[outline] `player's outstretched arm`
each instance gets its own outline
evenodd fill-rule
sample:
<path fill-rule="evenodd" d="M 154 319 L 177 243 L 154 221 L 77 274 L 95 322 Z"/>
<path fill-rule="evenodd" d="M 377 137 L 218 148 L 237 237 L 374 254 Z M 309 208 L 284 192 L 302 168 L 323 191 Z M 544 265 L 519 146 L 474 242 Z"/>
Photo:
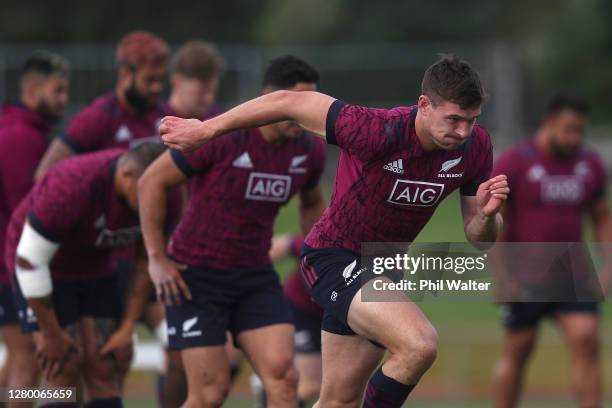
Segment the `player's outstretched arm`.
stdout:
<path fill-rule="evenodd" d="M 149 264 L 149 274 L 155 286 L 158 299 L 168 305 L 180 303 L 180 291 L 188 299 L 192 298 L 189 289 L 181 277 L 179 271 L 183 267 L 174 263 L 166 256 L 164 228 L 166 221 L 166 206 L 168 195 L 168 190 L 184 182 L 186 177 L 177 166 L 167 151 L 157 158 L 147 169 L 138 182 L 138 197 L 140 221 Z"/>
<path fill-rule="evenodd" d="M 468 240 L 480 247 L 485 243 L 492 243 L 496 241 L 503 227 L 503 219 L 500 213 L 504 203 L 507 199 L 510 191 L 506 175 L 499 175 L 481 183 L 475 196 L 461 196 L 461 204 L 465 235 Z"/>
<path fill-rule="evenodd" d="M 335 99 L 322 93 L 307 91 L 300 92 L 281 90 L 258 97 L 246 102 L 222 114 L 204 122 L 194 119 L 182 119 L 175 117 L 166 117 L 162 119 L 160 126 L 160 134 L 165 144 L 174 149 L 181 150 L 191 150 L 198 147 L 214 138 L 238 129 L 259 127 L 268 124 L 292 119 L 306 129 L 320 136 L 325 136 L 325 127 L 328 110 Z"/>

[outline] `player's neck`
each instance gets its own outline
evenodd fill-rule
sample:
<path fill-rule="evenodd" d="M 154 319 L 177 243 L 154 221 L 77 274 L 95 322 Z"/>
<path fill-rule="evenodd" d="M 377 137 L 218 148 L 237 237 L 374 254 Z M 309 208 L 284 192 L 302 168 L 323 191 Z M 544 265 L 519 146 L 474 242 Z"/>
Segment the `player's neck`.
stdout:
<path fill-rule="evenodd" d="M 259 130 L 264 141 L 270 144 L 282 144 L 285 140 L 273 126 L 268 125 L 268 126 L 259 127 Z"/>
<path fill-rule="evenodd" d="M 415 132 L 418 139 L 423 150 L 427 152 L 432 151 L 439 149 L 440 148 L 434 144 L 431 134 L 427 131 L 423 123 L 421 115 L 417 112 L 415 120 Z"/>

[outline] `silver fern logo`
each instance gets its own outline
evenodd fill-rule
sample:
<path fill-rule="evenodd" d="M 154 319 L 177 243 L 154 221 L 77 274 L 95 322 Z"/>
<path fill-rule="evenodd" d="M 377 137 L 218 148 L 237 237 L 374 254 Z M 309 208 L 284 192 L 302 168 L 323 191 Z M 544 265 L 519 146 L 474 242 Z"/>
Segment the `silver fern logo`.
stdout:
<path fill-rule="evenodd" d="M 446 161 L 442 164 L 441 169 L 438 175 L 439 178 L 455 178 L 462 177 L 464 173 L 448 173 L 449 169 L 450 170 L 459 164 L 462 160 L 462 156 L 458 158 Z"/>

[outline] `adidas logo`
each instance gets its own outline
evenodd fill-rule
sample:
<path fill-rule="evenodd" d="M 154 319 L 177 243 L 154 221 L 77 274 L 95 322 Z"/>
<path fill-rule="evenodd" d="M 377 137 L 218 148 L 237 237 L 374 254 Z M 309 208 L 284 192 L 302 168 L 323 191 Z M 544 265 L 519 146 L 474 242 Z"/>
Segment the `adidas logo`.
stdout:
<path fill-rule="evenodd" d="M 132 135 L 129 129 L 126 125 L 121 125 L 121 126 L 117 131 L 115 135 L 115 138 L 117 142 L 122 142 L 129 141 L 132 137 Z"/>
<path fill-rule="evenodd" d="M 403 159 L 401 159 L 388 163 L 382 167 L 384 168 L 383 169 L 400 174 L 404 174 L 403 163 Z"/>
<path fill-rule="evenodd" d="M 232 163 L 234 167 L 245 168 L 253 168 L 253 164 L 249 155 L 248 152 L 245 152 L 236 159 Z"/>

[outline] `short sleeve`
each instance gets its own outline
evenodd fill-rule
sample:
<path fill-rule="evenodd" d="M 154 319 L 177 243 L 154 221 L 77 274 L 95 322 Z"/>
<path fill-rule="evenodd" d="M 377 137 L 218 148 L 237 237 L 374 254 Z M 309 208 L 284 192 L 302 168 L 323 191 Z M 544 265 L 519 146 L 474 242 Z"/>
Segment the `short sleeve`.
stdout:
<path fill-rule="evenodd" d="M 106 140 L 109 136 L 110 132 L 106 118 L 106 114 L 102 112 L 94 105 L 90 105 L 78 113 L 69 123 L 65 131 L 59 138 L 73 150 L 77 153 L 82 153 L 95 151 L 106 147 Z"/>
<path fill-rule="evenodd" d="M 326 158 L 325 146 L 322 140 L 318 137 L 314 137 L 314 146 L 312 152 L 311 165 L 309 166 L 309 170 L 307 180 L 302 188 L 305 191 L 310 190 L 318 186 L 320 182 L 321 177 L 324 171 Z"/>
<path fill-rule="evenodd" d="M 486 131 L 482 128 L 479 128 L 479 137 L 474 139 L 471 147 L 473 152 L 471 155 L 477 163 L 473 174 L 460 188 L 461 195 L 466 196 L 475 196 L 481 183 L 488 181 L 491 175 L 493 164 L 493 152 L 490 137 Z"/>
<path fill-rule="evenodd" d="M 371 160 L 388 148 L 400 146 L 406 142 L 407 128 L 411 119 L 397 109 L 378 109 L 346 104 L 339 100 L 335 100 L 329 109 L 326 121 L 326 138 L 328 143 L 336 145 L 365 162 Z"/>
<path fill-rule="evenodd" d="M 215 146 L 216 142 L 221 139 L 217 139 L 216 141 L 203 145 L 197 149 L 190 152 L 182 152 L 175 150 L 171 150 L 170 154 L 174 162 L 181 171 L 187 177 L 191 177 L 196 174 L 204 172 L 210 168 L 214 162 L 216 149 Z"/>
<path fill-rule="evenodd" d="M 82 217 L 82 213 L 90 206 L 90 189 L 77 180 L 78 175 L 70 175 L 63 171 L 62 173 L 50 172 L 35 188 L 32 192 L 30 210 L 27 217 L 30 223 L 40 234 L 51 241 L 60 242 L 78 223 Z"/>

